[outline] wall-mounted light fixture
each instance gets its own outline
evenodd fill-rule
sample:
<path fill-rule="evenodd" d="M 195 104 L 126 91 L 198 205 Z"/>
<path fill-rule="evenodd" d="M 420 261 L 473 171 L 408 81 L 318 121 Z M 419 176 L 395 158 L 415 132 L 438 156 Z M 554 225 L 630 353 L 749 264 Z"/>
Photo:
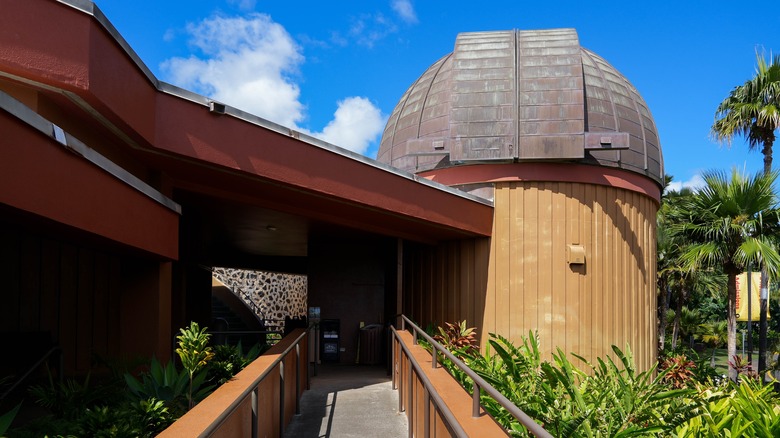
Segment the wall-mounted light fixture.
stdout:
<path fill-rule="evenodd" d="M 572 264 L 585 264 L 585 250 L 583 246 L 578 244 L 571 244 L 567 246 L 566 255 L 567 259 L 567 263 Z"/>
<path fill-rule="evenodd" d="M 215 101 L 210 101 L 209 104 L 209 110 L 211 113 L 218 114 L 225 114 L 226 110 L 226 105 Z"/>

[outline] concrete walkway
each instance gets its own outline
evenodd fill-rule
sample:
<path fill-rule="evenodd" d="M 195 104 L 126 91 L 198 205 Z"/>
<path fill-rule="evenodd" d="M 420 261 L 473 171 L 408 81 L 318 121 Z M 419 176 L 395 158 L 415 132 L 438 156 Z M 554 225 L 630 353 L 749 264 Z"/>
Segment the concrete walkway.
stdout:
<path fill-rule="evenodd" d="M 408 425 L 405 413 L 398 413 L 398 392 L 393 390 L 390 379 L 384 367 L 328 364 L 317 366 L 317 375 L 311 378 L 311 390 L 305 391 L 301 399 L 301 414 L 296 416 L 287 427 L 284 434 L 285 438 L 307 438 L 311 437 L 326 438 L 372 437 L 393 438 L 408 437 Z"/>

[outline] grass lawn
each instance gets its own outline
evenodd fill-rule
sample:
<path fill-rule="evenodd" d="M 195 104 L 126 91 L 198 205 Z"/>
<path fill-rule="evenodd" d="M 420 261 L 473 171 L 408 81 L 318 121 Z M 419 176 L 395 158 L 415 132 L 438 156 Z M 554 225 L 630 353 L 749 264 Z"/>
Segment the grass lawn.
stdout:
<path fill-rule="evenodd" d="M 723 348 L 724 349 L 715 349 L 715 368 L 718 373 L 723 374 L 727 374 L 728 370 L 728 364 L 727 349 Z M 700 353 L 700 358 L 704 359 L 705 358 L 709 360 L 711 358 L 713 349 L 707 348 Z M 756 368 L 758 364 L 758 351 L 754 349 L 753 356 L 753 362 Z M 742 350 L 738 349 L 737 354 L 742 356 Z M 745 356 L 748 355 L 746 351 Z"/>

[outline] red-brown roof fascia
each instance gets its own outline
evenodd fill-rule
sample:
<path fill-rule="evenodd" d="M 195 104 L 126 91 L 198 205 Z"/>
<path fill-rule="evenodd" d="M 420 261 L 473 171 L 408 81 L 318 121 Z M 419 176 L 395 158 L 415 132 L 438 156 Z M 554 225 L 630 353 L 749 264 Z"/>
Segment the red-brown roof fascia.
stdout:
<path fill-rule="evenodd" d="M 158 81 L 149 71 L 97 7 L 88 2 L 78 1 L 28 0 L 23 2 L 4 1 L 0 22 L 0 73 L 13 79 L 64 94 L 134 148 L 183 160 L 193 165 L 209 167 L 218 172 L 236 172 L 313 195 L 418 223 L 426 223 L 435 228 L 450 229 L 453 235 L 489 236 L 492 228 L 492 207 L 491 203 L 390 167 L 229 107 L 226 115 L 216 115 L 209 110 L 207 98 Z"/>

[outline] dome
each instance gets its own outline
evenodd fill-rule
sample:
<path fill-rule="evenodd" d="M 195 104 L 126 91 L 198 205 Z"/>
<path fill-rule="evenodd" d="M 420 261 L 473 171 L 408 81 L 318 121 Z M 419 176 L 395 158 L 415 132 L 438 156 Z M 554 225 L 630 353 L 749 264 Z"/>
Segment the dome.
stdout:
<path fill-rule="evenodd" d="M 462 165 L 504 162 L 571 162 L 618 168 L 643 175 L 662 185 L 663 175 L 663 160 L 655 124 L 647 105 L 632 84 L 603 58 L 580 46 L 575 29 L 529 30 L 460 33 L 457 37 L 454 51 L 435 62 L 405 92 L 389 118 L 380 145 L 376 160 L 413 173 Z"/>

